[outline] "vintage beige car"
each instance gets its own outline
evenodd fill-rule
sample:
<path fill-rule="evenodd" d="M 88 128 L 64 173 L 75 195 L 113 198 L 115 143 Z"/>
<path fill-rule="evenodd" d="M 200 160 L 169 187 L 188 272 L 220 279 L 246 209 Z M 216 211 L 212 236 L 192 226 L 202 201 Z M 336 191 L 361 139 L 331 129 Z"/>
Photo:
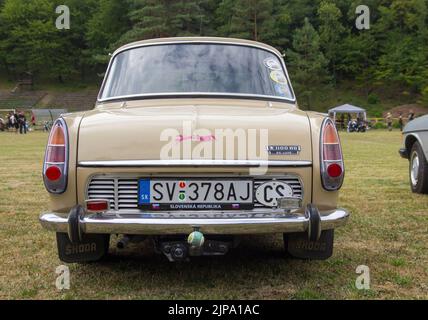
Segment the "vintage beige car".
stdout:
<path fill-rule="evenodd" d="M 54 124 L 49 137 L 43 168 L 44 184 L 51 197 L 50 211 L 41 214 L 40 221 L 43 227 L 56 233 L 59 256 L 65 262 L 99 261 L 109 251 L 110 235 L 118 235 L 116 246 L 123 249 L 128 243 L 152 239 L 157 251 L 166 255 L 170 261 L 184 260 L 191 256 L 224 254 L 237 245 L 240 235 L 282 233 L 287 256 L 308 259 L 326 259 L 332 255 L 334 229 L 345 224 L 350 216 L 345 209 L 337 208 L 338 193 L 344 178 L 344 165 L 339 137 L 333 121 L 324 114 L 299 110 L 282 56 L 275 48 L 261 43 L 239 39 L 198 37 L 194 38 L 169 38 L 140 41 L 123 46 L 113 53 L 94 110 L 62 115 Z"/>

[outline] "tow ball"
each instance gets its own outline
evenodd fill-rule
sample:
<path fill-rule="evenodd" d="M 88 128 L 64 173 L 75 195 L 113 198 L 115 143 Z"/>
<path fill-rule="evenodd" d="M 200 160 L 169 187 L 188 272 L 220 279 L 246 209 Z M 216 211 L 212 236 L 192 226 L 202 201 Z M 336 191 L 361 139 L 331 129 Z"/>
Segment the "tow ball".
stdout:
<path fill-rule="evenodd" d="M 233 242 L 228 238 L 219 238 L 211 237 L 206 238 L 197 228 L 187 236 L 184 236 L 172 238 L 163 238 L 158 240 L 158 245 L 157 246 L 160 250 L 171 262 L 176 261 L 187 261 L 189 256 L 198 256 L 221 255 L 226 254 Z"/>
<path fill-rule="evenodd" d="M 188 235 L 187 239 L 187 243 L 189 247 L 189 251 L 190 255 L 195 256 L 197 256 L 202 255 L 203 251 L 203 247 L 205 240 L 205 238 L 203 234 L 197 230 L 194 231 Z"/>

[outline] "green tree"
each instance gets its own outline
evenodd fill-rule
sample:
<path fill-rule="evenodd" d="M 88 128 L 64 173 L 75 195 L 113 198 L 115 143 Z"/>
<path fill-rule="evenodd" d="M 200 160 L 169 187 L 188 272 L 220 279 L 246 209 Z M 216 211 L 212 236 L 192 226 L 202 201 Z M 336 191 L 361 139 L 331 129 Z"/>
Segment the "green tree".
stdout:
<path fill-rule="evenodd" d="M 2 50 L 1 49 L 2 42 L 4 42 L 7 36 L 4 21 L 0 18 L 0 70 L 3 69 L 8 73 L 8 66 L 6 61 L 7 57 L 7 55 L 6 51 Z M 0 1 L 0 17 L 1 17 L 2 8 L 4 3 L 3 2 L 5 1 L 1 0 Z"/>
<path fill-rule="evenodd" d="M 219 35 L 224 36 L 228 36 L 230 33 L 232 23 L 232 19 L 234 14 L 233 9 L 234 11 L 235 0 L 222 0 L 215 11 L 215 21 L 217 25 L 217 31 Z"/>
<path fill-rule="evenodd" d="M 319 29 L 321 44 L 325 54 L 326 58 L 329 62 L 332 73 L 333 83 L 336 84 L 336 72 L 337 56 L 339 51 L 340 41 L 342 35 L 344 31 L 344 28 L 340 20 L 342 16 L 341 12 L 334 3 L 327 1 L 323 1 L 320 5 L 318 12 L 319 20 L 320 24 Z"/>
<path fill-rule="evenodd" d="M 120 40 L 121 43 L 138 40 L 153 38 L 177 36 L 182 36 L 201 35 L 203 27 L 208 19 L 206 9 L 209 5 L 208 1 L 160 0 L 133 0 L 132 2 L 129 16 L 132 23 L 132 29 L 127 32 Z"/>
<path fill-rule="evenodd" d="M 28 71 L 38 74 L 42 71 L 48 72 L 51 76 L 55 76 L 61 78 L 72 73 L 74 71 L 69 67 L 72 63 L 72 57 L 66 50 L 69 46 L 61 36 L 63 32 L 55 28 L 55 7 L 53 1 L 43 0 L 26 1 L 24 0 L 6 0 L 0 16 L 4 29 L 7 30 L 7 37 L 0 40 L 0 51 L 7 53 L 5 58 L 5 62 L 9 69 L 16 73 Z"/>
<path fill-rule="evenodd" d="M 200 3 L 202 1 L 171 1 L 168 5 L 168 10 L 174 13 L 170 18 L 168 25 L 171 34 L 175 35 L 186 36 L 201 35 L 201 26 L 204 16 Z"/>
<path fill-rule="evenodd" d="M 70 30 L 57 30 L 56 34 L 60 39 L 62 50 L 67 52 L 60 58 L 66 58 L 64 61 L 64 68 L 67 68 L 68 73 L 63 74 L 66 77 L 77 73 L 83 81 L 87 73 L 92 74 L 92 72 L 88 72 L 91 64 L 91 58 L 89 54 L 85 35 L 87 32 L 87 24 L 97 9 L 98 0 L 67 0 L 66 4 L 70 10 Z M 54 2 L 54 7 L 65 3 L 63 0 L 50 0 Z M 59 15 L 55 14 L 55 19 Z"/>
<path fill-rule="evenodd" d="M 204 36 L 217 36 L 217 21 L 216 10 L 219 6 L 221 0 L 199 0 L 198 3 L 198 11 L 197 20 L 199 20 L 199 35 Z"/>
<path fill-rule="evenodd" d="M 428 86 L 426 86 L 422 91 L 422 101 L 421 99 L 422 104 L 426 107 L 428 107 Z"/>
<path fill-rule="evenodd" d="M 357 30 L 355 26 L 356 8 L 362 1 L 355 0 L 123 0 L 0 0 L 0 73 L 8 74 L 9 78 L 23 71 L 32 71 L 37 76 L 63 81 L 73 78 L 87 78 L 104 70 L 109 58 L 108 54 L 120 45 L 136 40 L 175 36 L 218 35 L 252 39 L 268 43 L 287 53 L 297 92 L 303 93 L 305 104 L 310 105 L 312 83 L 316 85 L 328 81 L 327 70 L 333 75 L 333 83 L 350 80 L 355 85 L 363 87 L 367 95 L 378 86 L 387 86 L 394 89 L 426 95 L 428 84 L 428 55 L 427 0 L 365 0 L 364 4 L 370 8 L 370 30 Z M 56 30 L 55 25 L 56 15 L 55 7 L 65 3 L 71 10 L 71 30 Z"/>
<path fill-rule="evenodd" d="M 383 36 L 377 39 L 381 46 L 382 53 L 379 59 L 376 71 L 376 78 L 386 83 L 393 83 L 410 87 L 415 92 L 420 92 L 427 81 L 428 59 L 428 32 L 426 27 L 427 13 L 427 5 L 425 1 L 413 0 L 393 0 L 389 7 L 383 6 L 379 6 L 380 14 L 379 22 L 376 27 L 376 31 Z"/>
<path fill-rule="evenodd" d="M 345 77 L 349 79 L 356 79 L 357 85 L 363 88 L 367 98 L 374 88 L 375 77 L 374 77 L 377 64 L 377 50 L 376 41 L 373 35 L 369 31 L 365 31 L 358 34 L 348 34 L 342 41 L 337 54 L 337 70 Z"/>
<path fill-rule="evenodd" d="M 273 0 L 238 0 L 234 1 L 226 0 L 221 3 L 218 11 L 216 12 L 226 14 L 224 21 L 225 25 L 220 27 L 221 32 L 228 36 L 240 38 L 251 39 L 258 41 L 268 41 L 272 40 L 274 33 L 273 4 Z M 231 13 L 227 13 L 228 10 Z"/>
<path fill-rule="evenodd" d="M 287 6 L 284 4 L 288 2 L 281 0 L 276 0 L 273 4 L 274 8 L 273 13 L 274 24 L 272 38 L 270 41 L 272 45 L 276 47 L 280 50 L 284 51 L 291 42 L 291 38 L 292 32 L 291 26 L 293 19 L 292 13 L 287 10 Z"/>
<path fill-rule="evenodd" d="M 87 0 L 83 2 L 76 0 L 68 0 L 67 5 L 70 9 L 71 28 L 62 30 L 56 29 L 55 22 L 59 15 L 55 11 L 56 7 L 64 2 L 57 0 L 36 0 L 32 1 L 18 0 L 5 0 L 3 7 L 0 14 L 1 29 L 5 36 L 0 37 L 0 52 L 3 52 L 3 63 L 11 74 L 17 74 L 24 71 L 30 71 L 36 76 L 44 76 L 57 79 L 61 82 L 78 74 L 84 75 L 86 66 L 84 51 L 86 47 L 84 38 L 86 21 L 92 14 L 96 0 Z"/>
<path fill-rule="evenodd" d="M 89 59 L 88 63 L 97 65 L 100 64 L 103 66 L 108 62 L 109 58 L 108 53 L 114 50 L 117 42 L 124 33 L 131 27 L 130 22 L 128 17 L 129 5 L 128 1 L 118 0 L 100 0 L 94 14 L 87 23 L 85 37 L 88 49 L 87 52 Z"/>
<path fill-rule="evenodd" d="M 131 29 L 121 37 L 120 42 L 122 43 L 150 38 L 156 38 L 170 36 L 167 24 L 168 15 L 168 11 L 164 1 L 152 0 L 133 0 L 131 4 L 129 15 L 132 25 Z"/>
<path fill-rule="evenodd" d="M 325 82 L 327 78 L 326 71 L 327 61 L 320 49 L 320 37 L 316 31 L 310 23 L 308 18 L 305 18 L 304 23 L 302 28 L 296 30 L 293 39 L 293 50 L 288 50 L 286 55 L 289 62 L 290 72 L 294 81 L 294 85 L 297 93 L 306 100 L 306 106 L 310 109 L 313 90 Z"/>
<path fill-rule="evenodd" d="M 313 25 L 317 25 L 317 10 L 320 0 L 284 0 L 279 3 L 280 6 L 283 6 L 285 11 L 289 13 L 291 18 L 290 24 L 292 31 L 302 26 L 302 23 L 306 17 Z"/>

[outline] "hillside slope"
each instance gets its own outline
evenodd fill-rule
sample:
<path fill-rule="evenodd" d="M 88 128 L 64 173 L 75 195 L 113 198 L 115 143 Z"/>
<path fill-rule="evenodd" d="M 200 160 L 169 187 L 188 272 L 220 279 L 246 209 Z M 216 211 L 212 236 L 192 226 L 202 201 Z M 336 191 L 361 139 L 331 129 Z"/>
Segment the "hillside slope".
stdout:
<path fill-rule="evenodd" d="M 331 87 L 313 88 L 314 93 L 310 105 L 296 94 L 300 109 L 325 112 L 329 109 L 336 106 L 347 103 L 359 106 L 366 109 L 369 117 L 382 117 L 386 112 L 392 110 L 394 111 L 399 110 L 405 113 L 407 109 L 414 109 L 420 114 L 428 113 L 428 106 L 424 106 L 420 101 L 420 97 L 401 91 L 396 88 L 381 88 L 367 95 L 359 88 L 352 83 L 343 83 L 335 88 Z M 65 85 L 51 84 L 38 85 L 34 90 L 23 89 L 15 93 L 11 93 L 12 83 L 0 82 L 0 109 L 20 108 L 24 109 L 37 108 L 57 108 L 66 109 L 71 112 L 76 111 L 88 110 L 93 108 L 95 103 L 98 92 L 98 86 L 91 84 L 86 86 L 82 85 L 73 85 L 69 84 Z"/>

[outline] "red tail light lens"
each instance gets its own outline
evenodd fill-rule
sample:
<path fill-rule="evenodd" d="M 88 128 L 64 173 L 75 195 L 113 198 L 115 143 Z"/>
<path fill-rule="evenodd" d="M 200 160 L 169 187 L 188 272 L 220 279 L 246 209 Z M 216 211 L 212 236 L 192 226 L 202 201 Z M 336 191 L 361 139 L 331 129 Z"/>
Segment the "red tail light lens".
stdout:
<path fill-rule="evenodd" d="M 55 163 L 60 162 L 65 162 L 65 146 L 48 146 L 46 152 L 47 153 L 46 156 L 47 162 Z"/>
<path fill-rule="evenodd" d="M 45 186 L 48 191 L 52 193 L 62 193 L 66 190 L 67 184 L 68 162 L 68 135 L 65 121 L 61 117 L 55 121 L 55 122 L 50 133 L 46 150 L 43 168 L 43 177 Z"/>
<path fill-rule="evenodd" d="M 344 175 L 344 166 L 342 152 L 338 134 L 334 124 L 330 118 L 326 118 L 323 123 L 321 131 L 320 157 L 321 163 L 321 175 L 323 187 L 327 190 L 332 191 L 337 190 L 342 186 Z"/>
<path fill-rule="evenodd" d="M 45 172 L 46 178 L 51 181 L 55 181 L 59 179 L 61 176 L 61 170 L 56 166 L 51 166 L 47 168 Z"/>
<path fill-rule="evenodd" d="M 337 178 L 338 177 L 342 174 L 342 170 L 341 166 L 335 163 L 328 165 L 327 170 L 328 175 L 333 178 Z"/>
<path fill-rule="evenodd" d="M 86 208 L 88 212 L 103 212 L 108 210 L 109 208 L 109 200 L 103 200 L 99 199 L 101 200 L 87 200 L 86 204 Z"/>

